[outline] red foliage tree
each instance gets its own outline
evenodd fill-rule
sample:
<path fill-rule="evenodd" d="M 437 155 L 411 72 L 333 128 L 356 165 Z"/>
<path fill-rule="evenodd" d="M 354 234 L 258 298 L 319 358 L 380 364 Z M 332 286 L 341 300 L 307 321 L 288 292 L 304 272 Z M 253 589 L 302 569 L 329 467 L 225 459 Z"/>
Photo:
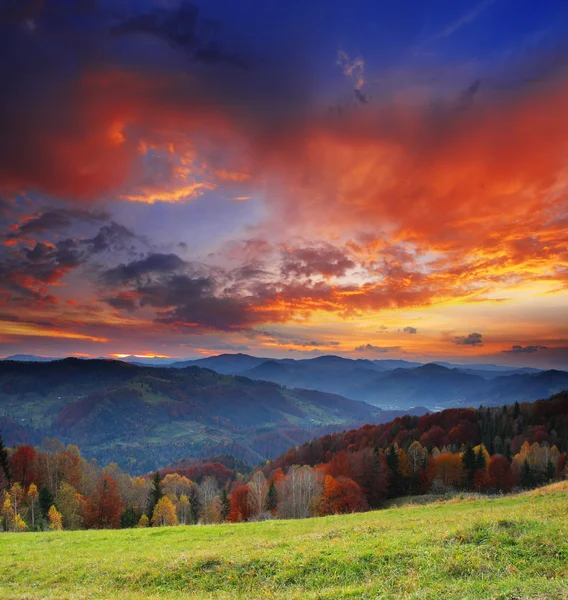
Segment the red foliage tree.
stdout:
<path fill-rule="evenodd" d="M 345 477 L 352 477 L 351 467 L 346 452 L 343 450 L 334 455 L 326 466 L 325 472 L 335 478 L 340 476 Z"/>
<path fill-rule="evenodd" d="M 99 481 L 93 494 L 87 497 L 85 504 L 85 523 L 88 528 L 120 528 L 120 516 L 124 509 L 124 504 L 121 498 L 118 486 L 115 480 L 109 474 L 104 474 Z"/>
<path fill-rule="evenodd" d="M 27 488 L 35 479 L 35 463 L 36 453 L 33 447 L 26 445 L 18 446 L 10 458 L 10 471 L 13 479 L 19 483 L 23 488 Z"/>
<path fill-rule="evenodd" d="M 516 475 L 506 457 L 502 455 L 496 454 L 491 457 L 488 463 L 487 470 L 488 485 L 504 492 L 509 492 L 516 483 Z"/>
<path fill-rule="evenodd" d="M 461 445 L 469 443 L 476 444 L 479 437 L 479 429 L 477 424 L 467 420 L 461 420 L 456 426 L 452 427 L 448 433 L 448 439 L 451 444 Z"/>
<path fill-rule="evenodd" d="M 421 436 L 420 441 L 421 444 L 426 447 L 436 447 L 440 448 L 447 444 L 447 436 L 445 431 L 439 425 L 435 425 L 431 428 Z"/>
<path fill-rule="evenodd" d="M 240 485 L 233 490 L 230 500 L 230 510 L 227 518 L 229 522 L 233 522 L 247 521 L 250 517 L 250 510 L 248 500 L 248 496 L 250 488 L 246 485 Z"/>
<path fill-rule="evenodd" d="M 320 511 L 322 515 L 351 513 L 363 510 L 368 507 L 361 489 L 352 479 L 341 477 L 336 479 L 329 475 L 325 476 L 324 491 Z"/>

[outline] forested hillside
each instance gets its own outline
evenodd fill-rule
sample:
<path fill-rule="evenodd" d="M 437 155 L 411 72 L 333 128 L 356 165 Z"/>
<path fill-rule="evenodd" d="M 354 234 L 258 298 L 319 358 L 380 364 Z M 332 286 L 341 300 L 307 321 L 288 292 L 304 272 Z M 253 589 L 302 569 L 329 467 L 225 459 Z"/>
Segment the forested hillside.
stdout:
<path fill-rule="evenodd" d="M 7 444 L 25 443 L 38 444 L 46 437 L 57 437 L 65 442 L 78 445 L 86 456 L 97 458 L 102 464 L 113 461 L 132 472 L 143 473 L 186 456 L 196 457 L 228 452 L 253 463 L 275 456 L 291 446 L 328 431 L 380 420 L 380 410 L 365 403 L 313 390 L 286 389 L 276 384 L 220 374 L 198 367 L 175 369 L 137 366 L 117 361 L 67 359 L 46 363 L 0 361 L 0 431 Z M 385 414 L 383 421 L 392 418 L 392 414 Z"/>
<path fill-rule="evenodd" d="M 272 462 L 268 461 L 253 469 L 231 456 L 218 456 L 208 460 L 184 459 L 143 477 L 133 477 L 113 463 L 104 467 L 82 457 L 77 446 L 65 445 L 55 439 L 47 440 L 39 447 L 20 445 L 8 451 L 0 446 L 0 490 L 4 490 L 1 518 L 4 528 L 15 531 L 40 528 L 89 528 L 231 522 L 285 518 L 301 518 L 362 511 L 383 506 L 388 501 L 403 496 L 454 494 L 458 491 L 474 491 L 491 494 L 531 488 L 566 477 L 566 451 L 568 447 L 568 391 L 546 400 L 494 408 L 454 409 L 422 416 L 406 416 L 382 425 L 370 425 L 340 434 L 331 434 L 293 448 Z"/>
<path fill-rule="evenodd" d="M 480 407 L 476 409 L 450 409 L 421 416 L 404 416 L 385 424 L 365 426 L 357 430 L 327 435 L 290 450 L 273 461 L 264 471 L 268 478 L 277 478 L 293 469 L 313 467 L 326 475 L 325 480 L 335 491 L 338 507 L 378 506 L 387 499 L 409 494 L 438 493 L 456 489 L 507 492 L 516 487 L 527 488 L 566 476 L 566 452 L 568 448 L 568 392 L 562 392 L 549 399 L 500 407 Z"/>

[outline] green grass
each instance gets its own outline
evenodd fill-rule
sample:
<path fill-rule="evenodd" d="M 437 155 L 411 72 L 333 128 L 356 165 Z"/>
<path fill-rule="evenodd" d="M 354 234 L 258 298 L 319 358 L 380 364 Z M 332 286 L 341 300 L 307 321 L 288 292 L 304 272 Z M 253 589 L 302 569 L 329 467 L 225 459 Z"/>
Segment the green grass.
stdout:
<path fill-rule="evenodd" d="M 246 524 L 117 531 L 87 531 L 34 534 L 0 534 L 0 597 L 4 599 L 59 599 L 244 598 L 329 599 L 341 598 L 396 599 L 568 599 L 568 485 L 555 486 L 545 492 L 494 499 L 455 500 L 423 506 L 407 506 L 369 513 L 298 521 L 276 521 Z"/>

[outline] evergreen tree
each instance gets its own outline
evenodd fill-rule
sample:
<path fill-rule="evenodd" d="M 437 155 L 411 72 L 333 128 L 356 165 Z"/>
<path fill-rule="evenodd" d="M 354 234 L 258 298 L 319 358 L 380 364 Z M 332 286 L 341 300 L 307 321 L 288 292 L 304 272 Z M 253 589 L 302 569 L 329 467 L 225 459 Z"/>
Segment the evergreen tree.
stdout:
<path fill-rule="evenodd" d="M 230 511 L 230 501 L 228 497 L 227 489 L 223 487 L 221 498 L 221 504 L 222 508 L 221 511 L 221 515 L 222 521 L 226 521 Z"/>
<path fill-rule="evenodd" d="M 515 419 L 519 416 L 520 408 L 519 403 L 516 401 L 514 405 L 513 414 L 513 418 Z"/>
<path fill-rule="evenodd" d="M 475 458 L 476 470 L 484 470 L 486 467 L 486 459 L 482 447 L 480 447 L 477 452 Z"/>
<path fill-rule="evenodd" d="M 134 511 L 133 507 L 129 506 L 124 510 L 120 516 L 120 528 L 133 528 L 138 524 L 139 518 L 135 511 Z"/>
<path fill-rule="evenodd" d="M 477 458 L 471 443 L 468 443 L 463 453 L 462 458 L 462 462 L 466 476 L 467 486 L 470 490 L 473 486 L 474 476 L 477 469 Z"/>
<path fill-rule="evenodd" d="M 510 442 L 508 439 L 505 444 L 505 448 L 503 454 L 511 464 L 513 458 L 511 450 Z"/>
<path fill-rule="evenodd" d="M 389 496 L 396 497 L 402 493 L 403 478 L 400 469 L 400 463 L 397 451 L 394 445 L 388 449 L 386 454 L 387 462 L 391 475 L 390 491 Z"/>
<path fill-rule="evenodd" d="M 4 444 L 2 436 L 0 436 L 0 469 L 2 470 L 7 481 L 11 480 L 11 475 L 9 465 L 8 452 Z"/>
<path fill-rule="evenodd" d="M 190 503 L 189 516 L 189 520 L 191 524 L 195 524 L 198 522 L 200 513 L 200 506 L 199 495 L 195 486 L 192 486 L 189 492 L 188 497 Z"/>
<path fill-rule="evenodd" d="M 47 518 L 49 510 L 54 503 L 54 496 L 46 486 L 42 486 L 39 491 L 38 500 L 39 505 L 41 514 L 43 518 Z"/>
<path fill-rule="evenodd" d="M 163 496 L 163 493 L 160 486 L 161 478 L 158 470 L 154 475 L 148 497 L 147 508 L 146 512 L 147 516 L 151 519 L 156 505 Z"/>
<path fill-rule="evenodd" d="M 547 464 L 545 474 L 545 478 L 547 483 L 551 481 L 555 478 L 556 474 L 556 469 L 554 465 L 550 460 Z"/>
<path fill-rule="evenodd" d="M 278 502 L 278 493 L 273 479 L 271 479 L 270 485 L 267 493 L 266 502 L 266 510 L 272 512 L 276 510 Z"/>
<path fill-rule="evenodd" d="M 525 459 L 522 469 L 521 468 L 520 481 L 521 487 L 526 488 L 530 488 L 534 487 L 535 483 L 535 478 L 529 463 L 527 459 Z"/>

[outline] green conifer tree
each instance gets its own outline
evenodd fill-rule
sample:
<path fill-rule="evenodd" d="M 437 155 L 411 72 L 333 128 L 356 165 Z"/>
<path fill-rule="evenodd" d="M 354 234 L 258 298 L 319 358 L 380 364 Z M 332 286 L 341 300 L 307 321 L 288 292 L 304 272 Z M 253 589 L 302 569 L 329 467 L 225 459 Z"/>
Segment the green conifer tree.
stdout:
<path fill-rule="evenodd" d="M 470 490 L 473 486 L 473 484 L 476 468 L 477 470 L 477 460 L 476 453 L 474 452 L 472 444 L 468 443 L 463 453 L 462 458 L 462 462 L 465 472 L 466 476 L 467 486 Z"/>
<path fill-rule="evenodd" d="M 149 492 L 147 506 L 146 515 L 151 519 L 156 505 L 163 496 L 163 493 L 160 486 L 161 478 L 158 470 L 156 472 L 153 478 L 151 487 Z"/>
<path fill-rule="evenodd" d="M 221 498 L 221 515 L 222 521 L 226 521 L 228 517 L 230 510 L 230 501 L 228 497 L 227 489 L 223 487 Z"/>
<path fill-rule="evenodd" d="M 139 521 L 139 515 L 134 511 L 133 507 L 129 506 L 121 513 L 120 518 L 120 528 L 131 528 L 136 527 Z"/>
<path fill-rule="evenodd" d="M 521 468 L 520 481 L 521 487 L 526 488 L 530 488 L 534 487 L 535 483 L 535 478 L 529 463 L 527 459 L 525 459 L 522 469 Z"/>
<path fill-rule="evenodd" d="M 11 480 L 11 475 L 9 465 L 8 453 L 7 449 L 4 445 L 2 436 L 0 436 L 0 469 L 2 470 L 7 481 Z"/>
<path fill-rule="evenodd" d="M 49 510 L 54 503 L 54 496 L 46 486 L 42 486 L 39 491 L 38 502 L 40 509 L 41 514 L 44 519 L 47 519 Z"/>
<path fill-rule="evenodd" d="M 271 479 L 266 499 L 266 510 L 272 512 L 276 510 L 278 502 L 278 492 L 273 479 Z"/>

